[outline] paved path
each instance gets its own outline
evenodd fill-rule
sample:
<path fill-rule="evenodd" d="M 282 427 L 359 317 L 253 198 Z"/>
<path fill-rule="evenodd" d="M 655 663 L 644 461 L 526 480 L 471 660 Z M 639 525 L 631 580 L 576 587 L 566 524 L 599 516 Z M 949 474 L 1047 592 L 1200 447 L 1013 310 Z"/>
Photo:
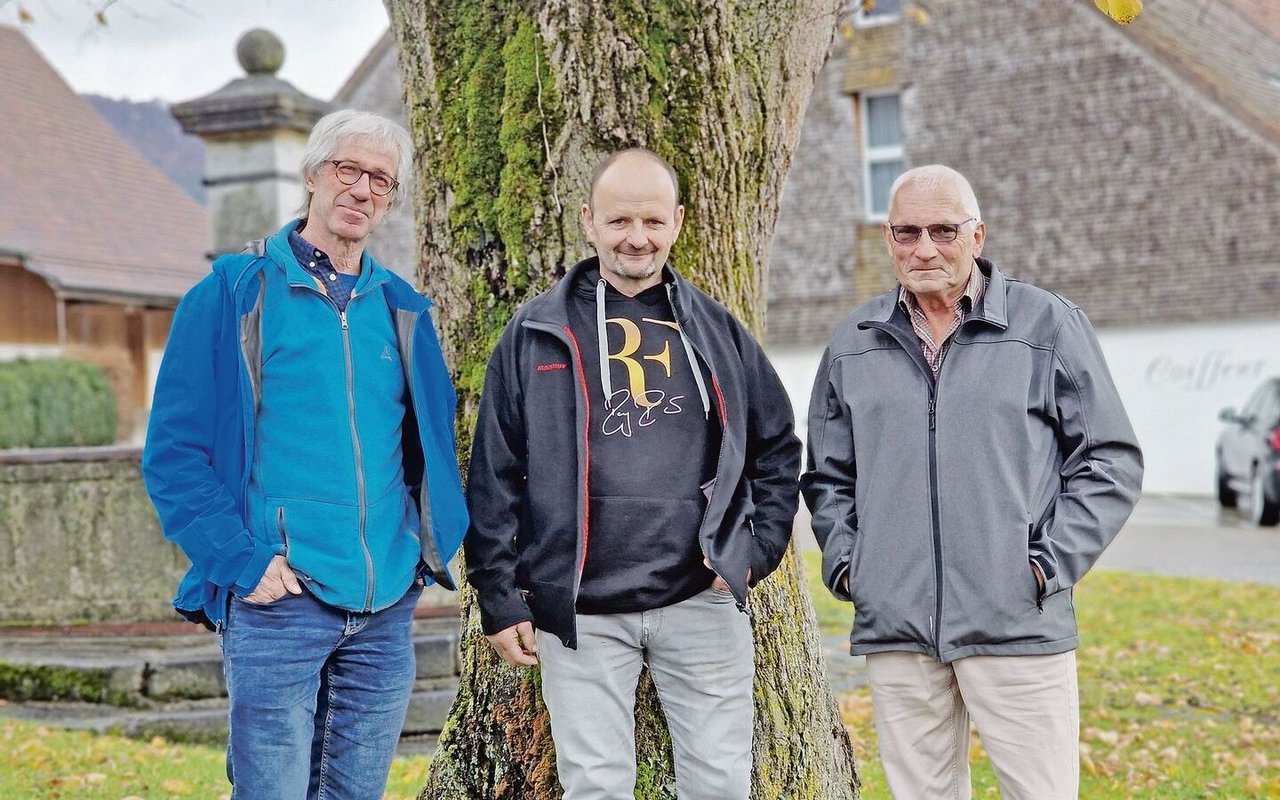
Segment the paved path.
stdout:
<path fill-rule="evenodd" d="M 1212 498 L 1166 496 L 1162 497 L 1144 497 L 1121 533 L 1099 562 L 1099 568 L 1187 577 L 1214 578 L 1280 586 L 1280 527 L 1261 528 L 1251 525 L 1239 511 L 1220 509 Z"/>
<path fill-rule="evenodd" d="M 1156 496 L 1143 498 L 1125 527 L 1099 563 L 1098 568 L 1185 577 L 1208 578 L 1280 585 L 1280 527 L 1260 528 L 1253 526 L 1237 511 L 1220 509 L 1212 498 Z M 829 678 L 837 693 L 865 684 L 865 658 L 848 656 L 847 636 L 836 636 L 823 640 Z M 817 548 L 803 503 L 796 522 L 794 534 L 801 549 Z"/>
<path fill-rule="evenodd" d="M 1211 497 L 1149 496 L 1143 498 L 1113 544 L 1104 554 L 1098 566 L 1104 569 L 1152 573 L 1172 576 L 1212 578 L 1280 585 L 1280 527 L 1261 528 L 1251 525 L 1239 511 L 1221 509 Z M 801 549 L 817 548 L 803 503 L 793 532 Z"/>

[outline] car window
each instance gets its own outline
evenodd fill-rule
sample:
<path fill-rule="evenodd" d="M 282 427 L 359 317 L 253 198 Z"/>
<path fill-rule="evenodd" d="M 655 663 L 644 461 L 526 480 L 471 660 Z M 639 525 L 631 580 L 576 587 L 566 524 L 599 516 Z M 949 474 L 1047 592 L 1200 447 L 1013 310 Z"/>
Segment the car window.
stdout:
<path fill-rule="evenodd" d="M 1258 412 L 1258 421 L 1264 427 L 1269 429 L 1280 423 L 1280 381 L 1271 381 L 1264 385 L 1264 396 Z"/>
<path fill-rule="evenodd" d="M 1240 416 L 1245 419 L 1255 419 L 1259 418 L 1267 401 L 1273 390 L 1271 382 L 1266 382 L 1254 391 L 1241 409 Z"/>

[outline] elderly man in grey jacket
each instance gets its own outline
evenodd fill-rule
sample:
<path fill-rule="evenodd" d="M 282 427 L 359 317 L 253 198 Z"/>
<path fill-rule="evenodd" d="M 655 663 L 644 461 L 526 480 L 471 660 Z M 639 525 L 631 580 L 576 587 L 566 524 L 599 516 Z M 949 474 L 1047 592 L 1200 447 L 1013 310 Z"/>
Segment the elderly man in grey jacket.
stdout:
<path fill-rule="evenodd" d="M 981 256 L 986 232 L 973 191 L 962 174 L 938 165 L 910 169 L 894 183 L 884 235 L 899 286 L 855 310 L 837 329 L 819 367 L 809 413 L 808 469 L 801 481 L 823 555 L 824 580 L 832 593 L 856 606 L 850 652 L 867 657 L 879 743 L 890 788 L 897 799 L 969 798 L 968 731 L 971 717 L 989 754 L 1006 800 L 1077 798 L 1079 713 L 1074 649 L 1079 645 L 1071 591 L 1118 532 L 1140 495 L 1141 453 L 1089 322 L 1081 308 L 1054 294 L 1010 278 Z"/>

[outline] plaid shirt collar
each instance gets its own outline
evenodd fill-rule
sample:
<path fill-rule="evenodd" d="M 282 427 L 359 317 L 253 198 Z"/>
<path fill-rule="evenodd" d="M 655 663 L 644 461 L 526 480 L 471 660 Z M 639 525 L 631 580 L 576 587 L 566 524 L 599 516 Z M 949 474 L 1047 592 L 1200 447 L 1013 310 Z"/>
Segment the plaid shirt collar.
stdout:
<path fill-rule="evenodd" d="M 986 290 L 988 280 L 975 262 L 963 293 L 954 306 L 954 320 L 942 338 L 941 342 L 935 342 L 926 315 L 920 307 L 917 298 L 903 286 L 899 285 L 898 304 L 911 320 L 913 329 L 920 341 L 923 353 L 936 380 L 953 335 L 963 322 L 966 315 L 976 308 Z"/>

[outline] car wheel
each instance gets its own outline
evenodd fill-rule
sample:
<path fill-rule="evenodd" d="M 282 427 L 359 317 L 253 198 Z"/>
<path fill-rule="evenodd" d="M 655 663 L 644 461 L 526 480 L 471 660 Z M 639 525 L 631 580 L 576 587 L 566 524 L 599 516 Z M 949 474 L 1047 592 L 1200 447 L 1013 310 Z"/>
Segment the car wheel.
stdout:
<path fill-rule="evenodd" d="M 1266 497 L 1263 481 L 1263 473 L 1261 467 L 1255 466 L 1250 486 L 1250 518 L 1253 523 L 1260 526 L 1275 526 L 1280 519 L 1280 501 Z"/>
<path fill-rule="evenodd" d="M 1230 509 L 1236 507 L 1238 496 L 1236 491 L 1231 487 L 1227 476 L 1220 466 L 1217 468 L 1216 491 L 1217 499 L 1221 507 Z"/>

